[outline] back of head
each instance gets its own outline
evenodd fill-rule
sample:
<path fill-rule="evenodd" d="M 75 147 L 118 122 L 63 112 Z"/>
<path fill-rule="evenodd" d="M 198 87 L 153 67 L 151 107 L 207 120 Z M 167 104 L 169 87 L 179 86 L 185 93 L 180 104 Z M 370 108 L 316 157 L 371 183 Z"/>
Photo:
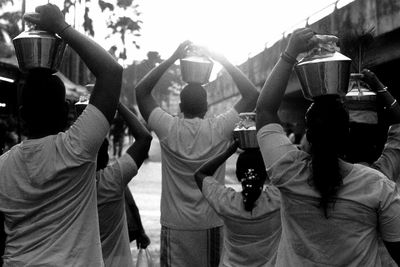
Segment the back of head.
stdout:
<path fill-rule="evenodd" d="M 67 125 L 67 106 L 65 100 L 65 88 L 63 82 L 57 76 L 53 75 L 46 69 L 36 69 L 29 72 L 26 78 L 26 82 L 22 90 L 21 100 L 22 110 L 22 116 L 27 126 L 29 133 L 35 135 L 42 135 L 53 134 L 63 130 Z"/>
<path fill-rule="evenodd" d="M 263 188 L 264 183 L 267 178 L 266 170 L 263 159 L 261 153 L 259 149 L 248 149 L 241 153 L 238 157 L 236 165 L 236 175 L 242 185 L 242 193 L 244 206 L 246 211 L 252 211 L 255 202 L 259 197 Z"/>
<path fill-rule="evenodd" d="M 207 110 L 207 94 L 204 88 L 199 84 L 194 83 L 190 83 L 184 87 L 180 94 L 180 108 L 184 115 L 190 117 L 202 117 L 206 114 Z"/>
<path fill-rule="evenodd" d="M 338 96 L 327 95 L 316 98 L 306 113 L 306 133 L 307 139 L 311 145 L 312 167 L 312 176 L 310 181 L 316 189 L 321 195 L 320 205 L 323 210 L 326 217 L 328 217 L 327 212 L 330 205 L 333 204 L 338 190 L 342 184 L 342 178 L 339 165 L 339 159 L 344 157 L 346 150 L 346 145 L 349 135 L 349 115 L 343 104 Z"/>

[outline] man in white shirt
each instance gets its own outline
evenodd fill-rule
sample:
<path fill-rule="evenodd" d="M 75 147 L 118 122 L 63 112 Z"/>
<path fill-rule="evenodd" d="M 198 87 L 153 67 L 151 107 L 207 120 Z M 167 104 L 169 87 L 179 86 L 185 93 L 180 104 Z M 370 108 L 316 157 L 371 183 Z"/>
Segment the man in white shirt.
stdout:
<path fill-rule="evenodd" d="M 4 266 L 103 266 L 97 210 L 95 175 L 97 153 L 108 132 L 119 100 L 122 72 L 121 66 L 99 45 L 73 29 L 65 22 L 62 12 L 54 5 L 50 4 L 36 8 L 37 14 L 25 16 L 26 20 L 38 25 L 42 29 L 59 35 L 78 53 L 97 79 L 88 106 L 82 114 L 68 130 L 63 132 L 67 126 L 67 112 L 65 100 L 65 89 L 60 79 L 45 70 L 35 70 L 29 74 L 22 92 L 22 116 L 26 124 L 28 140 L 22 142 L 0 157 L 0 210 L 5 216 L 5 230 L 7 237 L 4 256 Z"/>
<path fill-rule="evenodd" d="M 180 108 L 184 118 L 174 117 L 161 109 L 151 94 L 154 87 L 166 70 L 177 60 L 185 56 L 185 52 L 191 44 L 187 41 L 180 45 L 173 55 L 148 73 L 139 83 L 136 88 L 136 93 L 138 104 L 141 114 L 158 136 L 161 145 L 162 159 L 161 234 L 161 266 L 218 266 L 220 254 L 220 233 L 223 222 L 209 205 L 198 189 L 193 178 L 194 171 L 213 156 L 227 149 L 232 138 L 232 132 L 239 119 L 238 113 L 253 111 L 258 97 L 258 93 L 255 87 L 244 74 L 224 57 L 207 51 L 210 57 L 220 62 L 226 69 L 236 84 L 242 97 L 233 108 L 215 118 L 204 118 L 207 111 L 207 95 L 205 90 L 200 84 L 187 84 L 180 94 L 181 101 Z M 215 179 L 223 185 L 225 176 L 225 165 L 222 165 L 215 173 Z"/>

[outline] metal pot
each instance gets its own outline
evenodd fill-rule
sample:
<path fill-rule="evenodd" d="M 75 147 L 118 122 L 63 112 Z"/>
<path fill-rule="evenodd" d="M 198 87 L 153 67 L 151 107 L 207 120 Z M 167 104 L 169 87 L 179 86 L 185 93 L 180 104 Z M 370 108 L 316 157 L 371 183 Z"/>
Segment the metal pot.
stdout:
<path fill-rule="evenodd" d="M 257 139 L 257 134 L 255 122 L 255 115 L 257 114 L 250 112 L 246 113 L 240 113 L 239 115 L 241 119 L 234 129 L 233 134 L 236 139 L 238 139 L 240 149 L 246 149 L 257 148 L 259 147 Z"/>
<path fill-rule="evenodd" d="M 361 123 L 376 124 L 378 123 L 376 100 L 377 96 L 376 93 L 371 90 L 367 83 L 366 83 L 361 80 L 363 74 L 357 73 L 352 73 L 350 77 L 349 90 L 345 97 L 345 104 L 349 112 L 350 117 L 350 121 L 355 122 Z"/>
<path fill-rule="evenodd" d="M 335 43 L 324 43 L 325 38 L 322 35 L 320 44 L 316 48 L 311 51 L 309 55 L 302 59 L 295 67 L 296 73 L 301 85 L 304 97 L 310 100 L 318 96 L 330 94 L 336 94 L 343 96 L 347 93 L 349 81 L 351 59 L 339 53 Z"/>
<path fill-rule="evenodd" d="M 19 66 L 22 71 L 28 71 L 35 68 L 44 68 L 49 69 L 53 72 L 56 72 L 60 66 L 66 45 L 59 36 L 40 30 L 30 30 L 23 32 L 13 39 L 13 41 Z"/>
<path fill-rule="evenodd" d="M 195 56 L 190 56 L 184 58 L 180 60 L 180 66 L 181 70 L 182 80 L 188 83 L 194 83 L 203 84 L 208 83 L 209 79 L 213 66 L 213 62 L 205 57 Z"/>

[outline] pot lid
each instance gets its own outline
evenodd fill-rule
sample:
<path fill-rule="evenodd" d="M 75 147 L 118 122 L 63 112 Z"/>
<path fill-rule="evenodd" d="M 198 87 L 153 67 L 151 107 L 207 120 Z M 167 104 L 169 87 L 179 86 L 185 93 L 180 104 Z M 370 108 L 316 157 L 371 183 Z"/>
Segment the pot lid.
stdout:
<path fill-rule="evenodd" d="M 40 30 L 27 30 L 29 31 L 24 31 L 14 38 L 13 41 L 18 39 L 22 39 L 39 38 L 47 38 L 52 39 L 56 38 L 57 39 L 62 39 L 56 35 L 46 31 Z"/>
<path fill-rule="evenodd" d="M 181 59 L 182 61 L 186 61 L 202 63 L 211 63 L 212 61 L 205 57 L 197 56 L 189 56 Z"/>
<path fill-rule="evenodd" d="M 322 63 L 332 61 L 351 61 L 351 59 L 345 56 L 339 52 L 340 50 L 336 43 L 339 39 L 335 36 L 331 35 L 315 35 L 314 38 L 316 39 L 317 45 L 312 49 L 307 54 L 297 65 L 301 65 L 318 63 Z"/>

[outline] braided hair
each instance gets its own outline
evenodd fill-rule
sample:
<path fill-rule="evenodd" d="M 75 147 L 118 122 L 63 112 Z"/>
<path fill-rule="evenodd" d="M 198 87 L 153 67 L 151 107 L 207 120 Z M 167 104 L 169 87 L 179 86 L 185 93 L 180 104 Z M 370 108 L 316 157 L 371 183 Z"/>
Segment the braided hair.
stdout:
<path fill-rule="evenodd" d="M 346 145 L 345 140 L 348 140 L 349 134 L 349 116 L 347 110 L 345 109 L 341 100 L 338 96 L 327 95 L 316 98 L 306 113 L 306 136 L 311 145 L 312 169 L 312 175 L 309 183 L 321 194 L 320 205 L 326 218 L 328 218 L 328 209 L 334 204 L 337 193 L 343 181 L 339 164 L 339 158 L 344 158 Z"/>
<path fill-rule="evenodd" d="M 238 179 L 242 185 L 242 189 L 243 202 L 245 210 L 251 212 L 255 206 L 255 202 L 259 197 L 263 189 L 264 183 L 267 177 L 267 175 L 265 167 L 261 153 L 259 149 L 248 149 L 241 153 L 238 157 L 236 165 L 236 175 Z"/>

